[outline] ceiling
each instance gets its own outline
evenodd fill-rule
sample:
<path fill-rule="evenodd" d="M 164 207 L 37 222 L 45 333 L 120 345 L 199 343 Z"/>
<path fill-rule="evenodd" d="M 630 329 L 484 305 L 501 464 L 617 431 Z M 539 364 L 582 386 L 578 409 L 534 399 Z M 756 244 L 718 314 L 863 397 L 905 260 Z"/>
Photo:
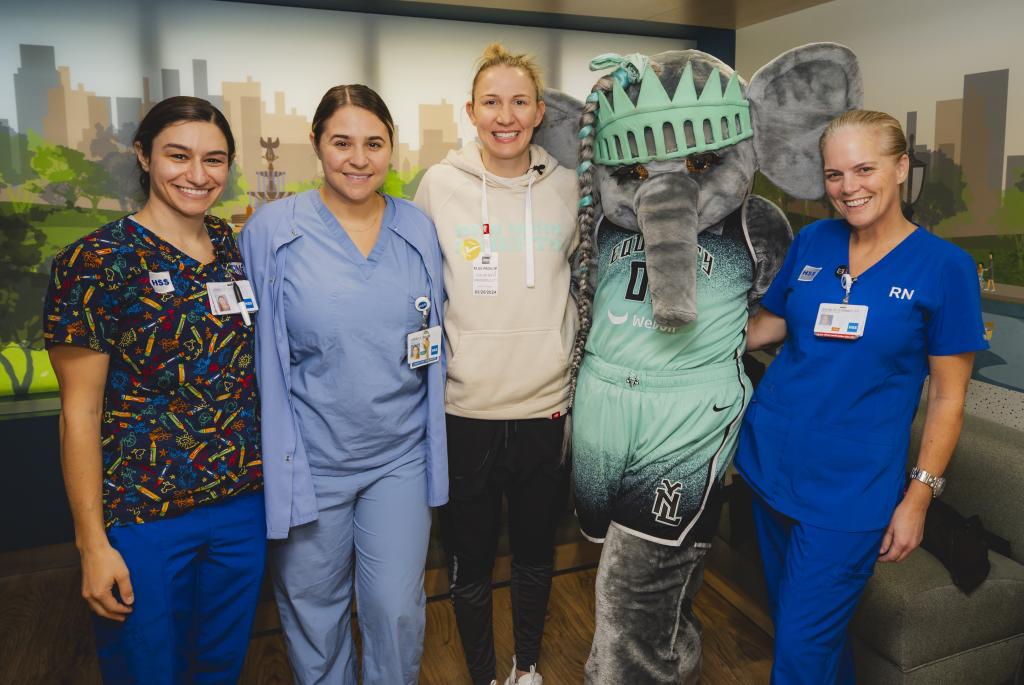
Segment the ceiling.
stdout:
<path fill-rule="evenodd" d="M 622 0 L 484 0 L 460 1 L 456 0 L 406 0 L 409 4 L 446 5 L 498 10 L 509 10 L 624 19 L 731 29 L 741 28 L 814 6 L 824 4 L 831 0 L 631 0 L 627 3 Z M 629 10 L 628 14 L 623 11 L 626 6 Z"/>

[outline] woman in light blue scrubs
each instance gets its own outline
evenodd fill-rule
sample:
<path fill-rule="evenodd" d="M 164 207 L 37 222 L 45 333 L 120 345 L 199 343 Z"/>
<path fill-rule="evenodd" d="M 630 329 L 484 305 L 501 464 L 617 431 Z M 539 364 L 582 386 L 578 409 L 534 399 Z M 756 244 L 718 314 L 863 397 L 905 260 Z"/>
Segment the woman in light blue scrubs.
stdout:
<path fill-rule="evenodd" d="M 755 492 L 754 512 L 775 628 L 772 684 L 854 684 L 853 659 L 845 631 L 876 561 L 900 562 L 921 543 L 927 507 L 944 485 L 943 474 L 959 436 L 966 390 L 975 351 L 986 349 L 975 265 L 969 254 L 903 218 L 899 191 L 908 174 L 907 143 L 897 120 L 884 113 L 853 110 L 832 121 L 821 136 L 825 190 L 841 219 L 817 221 L 798 232 L 783 265 L 748 327 L 748 350 L 785 342 L 757 389 L 744 420 L 735 466 Z M 925 378 L 931 376 L 922 447 L 908 485 L 905 470 L 910 430 Z"/>
<path fill-rule="evenodd" d="M 243 253 L 251 272 L 260 308 L 257 338 L 269 537 L 286 539 L 270 548 L 275 590 L 295 682 L 356 684 L 356 661 L 350 627 L 354 583 L 363 648 L 361 681 L 367 685 L 411 685 L 418 682 L 425 616 L 423 579 L 430 524 L 430 508 L 448 501 L 440 324 L 443 314 L 441 255 L 432 222 L 411 203 L 380 193 L 389 169 L 395 127 L 385 104 L 375 92 L 360 84 L 329 89 L 315 113 L 310 138 L 324 171 L 323 187 L 262 207 L 243 231 Z"/>

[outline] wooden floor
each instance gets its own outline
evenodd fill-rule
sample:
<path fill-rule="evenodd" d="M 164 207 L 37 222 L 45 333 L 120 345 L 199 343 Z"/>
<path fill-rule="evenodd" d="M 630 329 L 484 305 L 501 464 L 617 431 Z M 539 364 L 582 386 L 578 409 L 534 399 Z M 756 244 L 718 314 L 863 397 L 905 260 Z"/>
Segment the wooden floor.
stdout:
<path fill-rule="evenodd" d="M 771 652 L 771 639 L 706 583 L 696 598 L 695 611 L 704 626 L 704 652 L 701 682 L 711 685 L 742 685 L 768 683 Z M 540 668 L 547 685 L 571 685 L 583 682 L 583 667 L 587 657 L 594 626 L 594 585 L 596 569 L 589 569 L 555 576 L 546 625 Z M 421 685 L 469 685 L 450 601 L 435 601 L 428 604 L 426 640 L 420 680 Z M 511 664 L 513 650 L 510 593 L 506 586 L 495 591 L 495 646 L 501 684 Z"/>
<path fill-rule="evenodd" d="M 0 577 L 0 682 L 22 685 L 100 685 L 100 680 L 87 610 L 78 595 L 79 573 L 75 566 Z M 768 634 L 725 598 L 736 600 L 723 580 L 708 570 L 705 583 L 695 601 L 695 611 L 704 625 L 704 651 L 702 683 L 717 685 L 768 683 L 771 643 Z M 540 667 L 547 685 L 575 685 L 580 683 L 594 625 L 594 567 L 558 575 L 554 579 Z M 450 601 L 439 599 L 428 602 L 426 633 L 420 683 L 424 685 L 469 685 Z M 254 633 L 241 682 L 247 685 L 291 685 L 291 679 L 274 604 L 268 598 L 259 607 Z M 495 639 L 501 684 L 512 661 L 512 636 L 509 588 L 505 586 L 495 589 Z"/>
<path fill-rule="evenodd" d="M 772 641 L 767 635 L 709 584 L 705 584 L 696 598 L 695 611 L 704 626 L 704 652 L 701 682 L 710 685 L 755 685 L 768 682 Z M 594 626 L 594 583 L 596 570 L 592 568 L 555 576 L 546 624 L 541 669 L 546 685 L 574 685 L 583 682 L 583 667 L 588 653 Z M 419 685 L 470 685 L 450 601 L 442 599 L 428 602 L 426 633 Z M 254 641 L 242 680 L 247 685 L 291 684 L 280 634 L 275 633 Z M 496 654 L 502 683 L 510 664 L 513 652 L 510 591 L 506 586 L 497 588 L 494 594 L 495 616 L 494 626 Z"/>

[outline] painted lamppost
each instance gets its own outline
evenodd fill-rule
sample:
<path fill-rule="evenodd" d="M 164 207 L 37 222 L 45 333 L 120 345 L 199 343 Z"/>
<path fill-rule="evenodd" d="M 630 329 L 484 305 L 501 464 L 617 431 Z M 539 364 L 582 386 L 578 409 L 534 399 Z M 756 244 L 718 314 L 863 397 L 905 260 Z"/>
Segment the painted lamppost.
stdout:
<path fill-rule="evenodd" d="M 914 205 L 920 197 L 924 184 L 927 164 L 915 155 L 915 135 L 911 134 L 909 138 L 908 155 L 910 164 L 908 175 L 903 187 L 902 199 L 903 212 L 908 221 L 913 221 Z"/>

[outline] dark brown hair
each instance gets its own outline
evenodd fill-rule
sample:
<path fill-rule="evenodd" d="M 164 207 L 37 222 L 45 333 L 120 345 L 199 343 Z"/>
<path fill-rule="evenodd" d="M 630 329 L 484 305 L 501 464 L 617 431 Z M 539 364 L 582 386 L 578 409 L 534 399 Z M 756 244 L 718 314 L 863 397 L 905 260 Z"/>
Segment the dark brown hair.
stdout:
<path fill-rule="evenodd" d="M 338 110 L 349 105 L 359 107 L 373 113 L 387 128 L 390 143 L 394 145 L 394 123 L 390 112 L 383 100 L 374 90 L 363 84 L 350 84 L 332 87 L 323 96 L 315 112 L 312 123 L 312 131 L 315 142 L 318 146 L 326 121 Z"/>
<path fill-rule="evenodd" d="M 228 163 L 230 167 L 235 155 L 235 142 L 228 121 L 220 110 L 206 100 L 189 96 L 175 96 L 163 100 L 157 103 L 148 111 L 139 125 L 133 140 L 133 146 L 138 145 L 147 159 L 151 158 L 153 141 L 167 127 L 184 122 L 199 122 L 212 123 L 218 127 L 225 137 L 227 143 Z M 138 163 L 140 175 L 139 182 L 144 195 L 148 196 L 150 188 L 150 174 Z"/>

